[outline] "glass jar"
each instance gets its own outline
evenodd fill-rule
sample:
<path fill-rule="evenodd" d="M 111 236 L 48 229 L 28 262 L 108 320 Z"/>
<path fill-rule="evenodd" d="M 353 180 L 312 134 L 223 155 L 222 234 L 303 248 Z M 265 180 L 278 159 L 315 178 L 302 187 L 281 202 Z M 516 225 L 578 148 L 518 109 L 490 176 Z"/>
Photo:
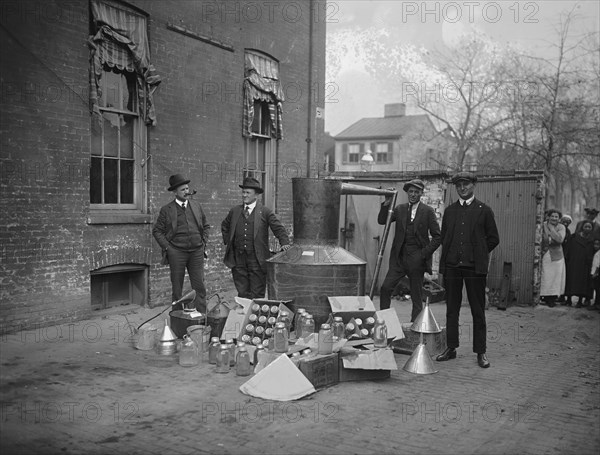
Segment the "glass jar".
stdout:
<path fill-rule="evenodd" d="M 325 323 L 321 325 L 319 332 L 318 339 L 318 355 L 324 355 L 331 354 L 333 346 L 333 333 L 330 325 Z"/>
<path fill-rule="evenodd" d="M 374 347 L 379 348 L 383 348 L 387 347 L 387 327 L 385 322 L 383 319 L 377 318 L 374 326 L 373 333 Z"/>
<path fill-rule="evenodd" d="M 238 341 L 235 350 L 235 358 L 237 362 L 237 357 L 239 352 L 242 347 L 245 347 L 245 342 L 241 341 Z"/>
<path fill-rule="evenodd" d="M 350 322 L 345 326 L 345 337 L 348 339 L 353 335 L 355 334 L 356 327 L 354 323 Z"/>
<path fill-rule="evenodd" d="M 274 316 L 270 316 L 267 321 L 267 324 L 271 326 L 275 325 L 275 324 L 277 321 L 275 317 Z"/>
<path fill-rule="evenodd" d="M 216 363 L 217 353 L 219 352 L 221 344 L 219 338 L 214 336 L 211 340 L 209 347 L 209 362 L 210 364 L 214 364 Z"/>
<path fill-rule="evenodd" d="M 342 317 L 338 316 L 336 316 L 333 321 L 332 328 L 333 336 L 334 340 L 338 340 L 343 338 L 344 337 L 345 325 L 344 325 Z"/>
<path fill-rule="evenodd" d="M 232 339 L 228 339 L 227 341 L 226 339 L 226 346 L 228 347 L 229 351 L 229 356 L 230 366 L 234 366 L 235 364 L 235 351 L 236 347 Z"/>
<path fill-rule="evenodd" d="M 264 355 L 264 346 L 261 344 L 259 344 L 256 348 L 254 352 L 253 364 L 256 366 L 258 364 L 259 360 L 259 355 L 260 357 L 263 353 Z"/>
<path fill-rule="evenodd" d="M 254 313 L 258 313 L 260 310 L 260 305 L 256 303 L 255 302 L 252 306 L 252 312 Z"/>
<path fill-rule="evenodd" d="M 195 366 L 199 364 L 198 346 L 194 340 L 187 335 L 183 335 L 183 340 L 179 354 L 179 362 L 180 366 Z"/>
<path fill-rule="evenodd" d="M 255 329 L 255 331 L 256 335 L 261 336 L 265 331 L 264 327 L 261 326 L 257 326 Z"/>
<path fill-rule="evenodd" d="M 251 335 L 254 331 L 255 329 L 254 325 L 249 323 L 245 327 L 246 333 Z"/>
<path fill-rule="evenodd" d="M 228 373 L 230 370 L 230 352 L 229 348 L 227 344 L 221 344 L 220 349 L 216 357 L 216 373 Z"/>
<path fill-rule="evenodd" d="M 273 316 L 277 316 L 277 314 L 279 311 L 279 307 L 276 305 L 271 306 L 271 307 L 270 311 Z"/>
<path fill-rule="evenodd" d="M 264 304 L 263 306 L 262 304 L 261 310 L 262 314 L 268 315 L 270 310 L 270 308 L 268 304 Z"/>
<path fill-rule="evenodd" d="M 249 317 L 249 322 L 257 322 L 258 318 L 259 317 L 255 314 L 251 314 Z"/>
<path fill-rule="evenodd" d="M 240 343 L 238 343 L 238 352 L 236 358 L 236 375 L 241 376 L 246 376 L 250 375 L 252 371 L 250 363 L 250 356 L 244 343 L 240 347 Z"/>
<path fill-rule="evenodd" d="M 273 338 L 274 338 L 274 351 L 280 353 L 287 353 L 288 349 L 288 333 L 284 322 L 278 322 L 275 326 Z"/>
<path fill-rule="evenodd" d="M 289 313 L 286 311 L 282 311 L 279 315 L 276 322 L 283 322 L 285 325 L 288 332 L 288 338 L 291 330 L 291 321 L 289 317 Z"/>
<path fill-rule="evenodd" d="M 301 326 L 302 327 L 301 331 L 302 335 L 302 338 L 305 338 L 315 332 L 315 325 L 313 317 L 309 313 L 305 313 L 305 314 L 302 319 Z"/>
<path fill-rule="evenodd" d="M 259 324 L 266 324 L 267 320 L 267 316 L 263 315 L 261 315 L 258 319 Z"/>

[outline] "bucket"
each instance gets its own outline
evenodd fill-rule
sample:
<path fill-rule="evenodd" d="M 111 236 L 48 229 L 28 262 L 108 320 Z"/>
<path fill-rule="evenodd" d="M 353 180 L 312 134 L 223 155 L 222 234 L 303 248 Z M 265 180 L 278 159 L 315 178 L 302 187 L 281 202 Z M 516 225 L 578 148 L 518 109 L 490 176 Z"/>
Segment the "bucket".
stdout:
<path fill-rule="evenodd" d="M 187 332 L 188 327 L 199 325 L 206 319 L 203 317 L 195 318 L 191 318 L 190 313 L 180 310 L 174 310 L 169 313 L 170 317 L 170 326 L 177 338 L 182 339 Z"/>
<path fill-rule="evenodd" d="M 134 346 L 139 350 L 154 350 L 156 343 L 157 331 L 157 327 L 146 327 L 148 328 L 143 328 L 137 331 L 134 336 Z"/>
<path fill-rule="evenodd" d="M 195 325 L 187 328 L 187 333 L 196 343 L 200 352 L 207 352 L 209 347 L 211 336 L 211 327 L 203 325 Z"/>

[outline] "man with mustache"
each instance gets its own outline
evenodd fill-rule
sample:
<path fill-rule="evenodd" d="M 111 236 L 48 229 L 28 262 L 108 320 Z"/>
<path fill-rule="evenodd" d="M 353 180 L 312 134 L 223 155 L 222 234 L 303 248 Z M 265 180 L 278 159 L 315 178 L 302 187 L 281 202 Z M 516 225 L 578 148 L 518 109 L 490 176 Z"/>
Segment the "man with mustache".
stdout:
<path fill-rule="evenodd" d="M 206 290 L 204 282 L 204 270 L 205 250 L 208 240 L 208 232 L 210 225 L 206 222 L 206 217 L 199 203 L 189 198 L 191 193 L 188 185 L 190 181 L 180 174 L 170 175 L 168 191 L 173 191 L 175 199 L 161 208 L 158 218 L 152 232 L 154 237 L 162 249 L 163 260 L 161 264 L 170 266 L 170 275 L 172 286 L 172 301 L 179 300 L 182 296 L 183 283 L 186 267 L 188 272 L 192 289 L 196 290 L 196 297 L 194 303 L 197 311 L 206 313 Z"/>

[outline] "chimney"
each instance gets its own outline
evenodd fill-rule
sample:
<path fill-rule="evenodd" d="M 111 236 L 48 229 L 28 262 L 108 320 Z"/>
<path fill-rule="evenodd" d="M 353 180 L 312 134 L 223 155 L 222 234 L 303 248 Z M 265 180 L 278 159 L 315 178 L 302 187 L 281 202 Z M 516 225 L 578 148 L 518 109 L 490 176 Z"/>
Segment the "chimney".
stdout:
<path fill-rule="evenodd" d="M 402 103 L 395 103 L 393 104 L 385 104 L 384 107 L 384 117 L 398 117 L 405 116 L 406 110 L 406 104 Z"/>

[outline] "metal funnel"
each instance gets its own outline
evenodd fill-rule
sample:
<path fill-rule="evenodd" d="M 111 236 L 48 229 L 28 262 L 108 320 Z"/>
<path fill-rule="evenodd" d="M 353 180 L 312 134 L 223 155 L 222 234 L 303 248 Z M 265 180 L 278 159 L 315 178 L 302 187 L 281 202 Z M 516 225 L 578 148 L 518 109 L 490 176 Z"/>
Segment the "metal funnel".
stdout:
<path fill-rule="evenodd" d="M 422 339 L 423 335 L 421 333 L 421 342 L 415 349 L 413 353 L 402 369 L 408 372 L 416 374 L 431 374 L 439 372 L 435 368 L 431 358 Z"/>
<path fill-rule="evenodd" d="M 429 308 L 429 298 L 427 298 L 422 311 L 415 320 L 411 327 L 411 330 L 418 333 L 440 333 L 441 330 Z"/>
<path fill-rule="evenodd" d="M 169 342 L 177 340 L 177 337 L 171 329 L 168 323 L 168 319 L 165 319 L 165 326 L 159 341 L 162 343 L 167 342 Z"/>

